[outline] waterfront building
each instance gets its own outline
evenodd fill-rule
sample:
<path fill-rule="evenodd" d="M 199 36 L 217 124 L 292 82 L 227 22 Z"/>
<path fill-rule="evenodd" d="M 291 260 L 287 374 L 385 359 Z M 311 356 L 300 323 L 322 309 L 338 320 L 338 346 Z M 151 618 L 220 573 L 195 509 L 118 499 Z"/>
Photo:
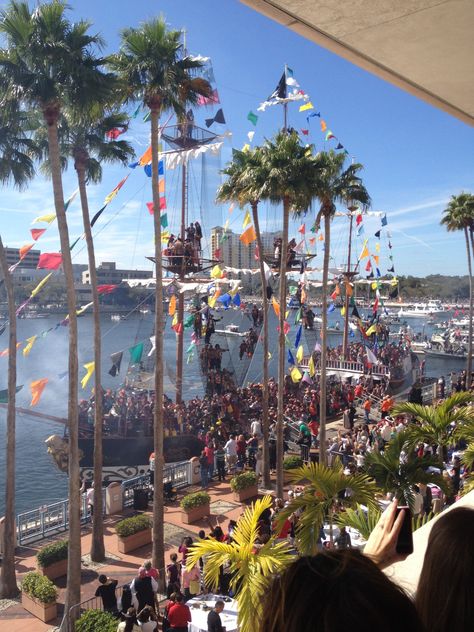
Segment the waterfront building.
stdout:
<path fill-rule="evenodd" d="M 119 284 L 124 280 L 136 279 L 153 278 L 153 270 L 143 270 L 117 269 L 115 262 L 102 262 L 97 269 L 97 284 Z M 86 268 L 82 273 L 82 282 L 85 286 L 90 284 L 90 273 L 87 265 Z"/>

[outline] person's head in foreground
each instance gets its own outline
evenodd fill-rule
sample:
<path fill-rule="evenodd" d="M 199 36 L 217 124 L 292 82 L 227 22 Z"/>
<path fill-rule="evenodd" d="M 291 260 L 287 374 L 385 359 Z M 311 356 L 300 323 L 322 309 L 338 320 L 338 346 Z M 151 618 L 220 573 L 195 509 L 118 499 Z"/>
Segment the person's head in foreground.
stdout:
<path fill-rule="evenodd" d="M 421 632 L 423 628 L 413 603 L 401 589 L 390 581 L 374 562 L 356 550 L 328 550 L 313 557 L 307 556 L 298 559 L 279 577 L 274 580 L 265 603 L 260 632 L 364 632 L 371 631 L 396 632 Z"/>
<path fill-rule="evenodd" d="M 461 507 L 448 512 L 437 520 L 431 530 L 416 594 L 416 604 L 421 618 L 428 632 L 443 632 L 450 629 L 459 632 L 472 631 L 474 623 L 474 510 L 466 507 Z"/>

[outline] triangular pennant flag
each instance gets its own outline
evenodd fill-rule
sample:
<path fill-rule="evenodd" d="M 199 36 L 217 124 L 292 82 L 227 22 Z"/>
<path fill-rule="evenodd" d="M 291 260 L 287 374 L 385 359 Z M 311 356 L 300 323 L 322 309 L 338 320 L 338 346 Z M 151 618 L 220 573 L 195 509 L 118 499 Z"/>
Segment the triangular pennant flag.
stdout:
<path fill-rule="evenodd" d="M 258 120 L 258 115 L 255 114 L 251 111 L 250 111 L 247 116 L 247 120 L 248 120 L 254 125 L 256 125 Z"/>
<path fill-rule="evenodd" d="M 149 357 L 151 357 L 155 351 L 156 347 L 156 338 L 154 335 L 149 338 L 149 339 L 152 345 L 150 350 L 147 355 Z"/>
<path fill-rule="evenodd" d="M 390 272 L 394 273 L 395 271 L 394 266 L 390 267 L 392 268 L 387 269 L 388 272 Z"/>
<path fill-rule="evenodd" d="M 335 149 L 338 150 L 344 149 L 344 146 L 340 143 L 339 142 Z"/>
<path fill-rule="evenodd" d="M 34 343 L 38 337 L 39 336 L 35 335 L 27 339 L 27 343 L 23 349 L 23 355 L 24 357 L 28 356 L 32 348 Z"/>
<path fill-rule="evenodd" d="M 373 235 L 377 238 L 380 239 L 381 233 L 381 231 L 379 230 Z"/>
<path fill-rule="evenodd" d="M 37 266 L 37 269 L 41 269 L 58 270 L 62 263 L 62 253 L 42 253 L 39 258 Z"/>
<path fill-rule="evenodd" d="M 365 267 L 365 269 L 367 272 L 371 272 L 370 271 L 372 267 L 372 265 L 370 260 L 369 258 Z"/>
<path fill-rule="evenodd" d="M 256 234 L 253 225 L 250 225 L 240 236 L 239 238 L 241 242 L 245 245 L 249 246 L 252 242 L 256 240 Z"/>
<path fill-rule="evenodd" d="M 303 377 L 301 372 L 300 371 L 297 367 L 294 367 L 291 371 L 290 373 L 293 383 L 298 383 L 302 378 Z"/>
<path fill-rule="evenodd" d="M 299 346 L 302 334 L 302 325 L 300 325 L 297 331 L 297 333 L 295 339 L 295 348 L 299 348 L 297 347 Z"/>
<path fill-rule="evenodd" d="M 297 348 L 296 359 L 298 363 L 301 363 L 302 361 L 304 356 L 304 352 L 303 345 L 299 345 L 298 350 Z"/>
<path fill-rule="evenodd" d="M 327 130 L 327 125 L 325 121 L 326 120 L 321 119 L 320 121 L 321 131 L 324 132 Z"/>
<path fill-rule="evenodd" d="M 330 313 L 334 311 L 335 310 L 335 306 L 333 302 L 327 309 L 327 313 Z"/>
<path fill-rule="evenodd" d="M 333 138 L 337 138 L 334 135 L 331 130 L 328 130 L 326 134 L 325 139 L 327 141 Z"/>
<path fill-rule="evenodd" d="M 119 351 L 112 354 L 111 354 L 110 358 L 112 362 L 112 366 L 108 373 L 113 377 L 114 377 L 120 372 L 120 368 L 123 355 L 123 351 Z"/>
<path fill-rule="evenodd" d="M 272 305 L 275 313 L 279 318 L 280 314 L 280 306 L 277 300 L 273 297 L 272 300 Z"/>
<path fill-rule="evenodd" d="M 378 254 L 380 251 L 380 244 L 378 241 L 375 245 L 375 249 Z"/>
<path fill-rule="evenodd" d="M 144 344 L 143 342 L 137 344 L 130 348 L 129 347 L 130 359 L 130 363 L 132 364 L 136 364 L 140 363 L 142 356 L 143 352 Z"/>
<path fill-rule="evenodd" d="M 387 218 L 386 213 L 381 219 L 381 226 L 387 226 L 388 222 L 387 223 Z"/>
<path fill-rule="evenodd" d="M 168 314 L 173 317 L 176 311 L 176 304 L 177 302 L 176 295 L 173 295 L 170 299 L 168 309 Z"/>
<path fill-rule="evenodd" d="M 38 217 L 33 220 L 32 223 L 35 223 L 44 222 L 49 224 L 53 222 L 56 218 L 56 214 L 52 213 L 50 214 L 46 214 Z"/>
<path fill-rule="evenodd" d="M 240 307 L 241 303 L 241 300 L 239 292 L 238 294 L 237 292 L 233 298 L 233 303 L 238 307 Z"/>
<path fill-rule="evenodd" d="M 287 98 L 286 79 L 286 75 L 284 71 L 273 93 L 269 96 L 267 100 L 271 100 L 276 98 L 283 99 Z"/>
<path fill-rule="evenodd" d="M 100 210 L 96 213 L 91 221 L 91 227 L 93 227 L 96 222 L 105 209 L 107 205 L 106 203 Z"/>
<path fill-rule="evenodd" d="M 37 241 L 46 231 L 46 229 L 30 229 L 31 234 L 34 241 Z"/>
<path fill-rule="evenodd" d="M 360 319 L 360 315 L 356 306 L 354 306 L 352 310 L 351 315 L 356 318 Z"/>
<path fill-rule="evenodd" d="M 320 112 L 312 112 L 314 113 L 310 113 L 306 118 L 308 125 L 310 124 L 310 120 L 309 119 L 313 117 L 320 117 Z"/>
<path fill-rule="evenodd" d="M 373 352 L 367 347 L 366 348 L 367 359 L 370 364 L 377 364 L 378 362 L 377 358 Z"/>
<path fill-rule="evenodd" d="M 20 261 L 24 259 L 28 252 L 33 248 L 34 244 L 30 244 L 23 246 L 19 249 Z"/>
<path fill-rule="evenodd" d="M 31 298 L 35 297 L 48 281 L 52 275 L 53 273 L 51 272 L 39 282 L 39 284 L 35 287 L 31 293 L 30 298 Z"/>
<path fill-rule="evenodd" d="M 289 348 L 287 353 L 288 355 L 288 361 L 289 365 L 295 365 L 295 361 L 291 351 Z"/>
<path fill-rule="evenodd" d="M 48 378 L 44 378 L 31 382 L 30 386 L 30 390 L 32 395 L 32 399 L 30 405 L 31 406 L 35 406 L 39 401 L 45 387 L 48 382 Z"/>
<path fill-rule="evenodd" d="M 313 378 L 316 372 L 313 356 L 311 354 L 310 359 L 308 365 L 309 375 Z"/>
<path fill-rule="evenodd" d="M 97 286 L 97 290 L 98 294 L 109 294 L 116 290 L 119 286 L 116 284 L 103 284 Z"/>
<path fill-rule="evenodd" d="M 360 260 L 364 258 L 369 256 L 369 252 L 367 247 L 368 239 L 365 239 L 363 245 L 363 246 L 359 259 Z"/>
<path fill-rule="evenodd" d="M 301 133 L 306 136 L 309 135 L 309 130 L 307 129 L 301 129 Z"/>
<path fill-rule="evenodd" d="M 93 373 L 95 369 L 95 362 L 93 361 L 83 365 L 83 366 L 86 370 L 86 375 L 82 378 L 81 383 L 82 390 L 83 389 L 85 389 L 89 380 Z"/>
<path fill-rule="evenodd" d="M 304 371 L 303 375 L 302 382 L 304 382 L 311 385 L 313 383 L 308 371 Z"/>
<path fill-rule="evenodd" d="M 299 112 L 301 112 L 309 110 L 314 109 L 314 108 L 313 104 L 309 101 L 305 104 L 300 106 L 299 108 Z"/>
<path fill-rule="evenodd" d="M 152 158 L 152 150 L 151 145 L 150 145 L 143 155 L 140 157 L 139 162 L 138 160 L 139 165 L 143 166 L 151 162 Z"/>
<path fill-rule="evenodd" d="M 244 217 L 243 224 L 243 229 L 245 229 L 250 223 L 251 225 L 251 219 L 250 212 L 247 210 Z"/>
<path fill-rule="evenodd" d="M 303 235 L 305 235 L 305 225 L 304 223 L 298 228 L 298 232 Z"/>
<path fill-rule="evenodd" d="M 214 279 L 218 279 L 222 278 L 223 274 L 222 270 L 218 264 L 217 264 L 211 269 L 210 273 L 210 277 Z"/>
<path fill-rule="evenodd" d="M 110 193 L 105 197 L 104 202 L 106 205 L 110 203 L 114 198 L 122 187 L 124 183 L 125 183 L 129 176 L 127 175 L 126 177 L 122 179 Z"/>

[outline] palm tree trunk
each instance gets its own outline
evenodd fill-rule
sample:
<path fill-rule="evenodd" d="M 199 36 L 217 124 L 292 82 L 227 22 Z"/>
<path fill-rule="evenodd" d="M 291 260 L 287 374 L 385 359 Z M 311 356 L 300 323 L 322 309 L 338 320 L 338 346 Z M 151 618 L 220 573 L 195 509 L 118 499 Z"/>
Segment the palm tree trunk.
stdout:
<path fill-rule="evenodd" d="M 94 484 L 92 532 L 91 550 L 90 554 L 92 561 L 99 562 L 105 560 L 104 530 L 103 521 L 103 501 L 102 478 L 103 454 L 102 438 L 103 430 L 103 394 L 101 382 L 101 337 L 99 296 L 97 288 L 97 278 L 94 247 L 91 228 L 85 177 L 85 164 L 79 162 L 76 166 L 86 242 L 88 255 L 89 276 L 91 287 L 93 306 L 94 334 L 94 360 L 95 364 L 94 383 L 95 407 L 94 430 Z"/>
<path fill-rule="evenodd" d="M 262 306 L 264 318 L 263 321 L 263 378 L 262 401 L 262 418 L 263 440 L 263 482 L 265 489 L 269 489 L 271 483 L 270 478 L 269 447 L 269 421 L 268 414 L 269 400 L 268 349 L 268 302 L 266 288 L 266 282 L 263 255 L 263 247 L 260 230 L 258 212 L 258 204 L 253 202 L 252 207 L 253 221 L 255 229 L 259 254 L 259 259 L 260 277 L 262 289 L 262 298 L 263 302 Z"/>
<path fill-rule="evenodd" d="M 78 430 L 77 396 L 78 386 L 77 331 L 76 300 L 68 230 L 65 210 L 57 129 L 57 118 L 59 114 L 58 108 L 56 116 L 49 111 L 44 112 L 47 127 L 49 151 L 54 198 L 61 248 L 67 295 L 67 302 L 69 318 L 69 347 L 68 370 L 69 376 L 68 399 L 68 441 L 69 445 L 68 460 L 69 519 L 67 588 L 65 602 L 65 617 L 69 616 L 69 608 L 80 602 L 81 590 L 81 528 L 80 515 L 81 505 Z"/>
<path fill-rule="evenodd" d="M 163 451 L 163 334 L 163 301 L 162 278 L 161 239 L 161 224 L 159 198 L 158 167 L 158 123 L 159 111 L 156 107 L 151 109 L 152 184 L 152 190 L 154 209 L 155 266 L 156 280 L 155 303 L 155 374 L 154 378 L 155 394 L 154 417 L 154 442 L 155 464 L 153 512 L 153 534 L 152 555 L 154 568 L 163 569 L 165 564 L 164 555 L 164 524 L 163 471 L 164 460 Z"/>
<path fill-rule="evenodd" d="M 325 238 L 324 247 L 323 280 L 322 278 L 322 310 L 321 315 L 322 319 L 321 332 L 321 348 L 320 385 L 320 420 L 319 439 L 320 443 L 319 450 L 319 462 L 323 465 L 327 465 L 326 436 L 326 373 L 327 351 L 327 302 L 328 274 L 330 250 L 330 217 L 328 213 L 324 213 Z"/>
<path fill-rule="evenodd" d="M 15 436 L 16 428 L 15 408 L 16 402 L 16 349 L 17 339 L 15 305 L 12 278 L 9 271 L 4 247 L 0 236 L 0 269 L 2 273 L 7 296 L 9 321 L 8 387 L 7 429 L 6 454 L 5 501 L 5 511 L 3 533 L 3 554 L 0 579 L 0 598 L 13 598 L 19 593 L 16 581 L 15 564 L 15 542 L 16 538 L 15 511 L 15 456 L 16 440 Z"/>
<path fill-rule="evenodd" d="M 472 265 L 470 246 L 468 232 L 468 228 L 464 226 L 468 263 L 469 285 L 469 334 L 468 353 L 466 370 L 467 372 L 466 387 L 469 389 L 471 381 L 472 369 L 473 334 L 473 303 L 474 297 L 473 288 Z"/>
<path fill-rule="evenodd" d="M 283 434 L 284 406 L 285 374 L 285 338 L 284 327 L 286 312 L 286 282 L 287 260 L 288 235 L 289 221 L 289 199 L 285 196 L 283 202 L 283 227 L 281 251 L 280 274 L 280 287 L 279 344 L 278 387 L 277 428 L 277 480 L 276 491 L 277 497 L 282 498 L 283 494 L 284 481 L 283 474 L 283 459 L 284 455 Z"/>

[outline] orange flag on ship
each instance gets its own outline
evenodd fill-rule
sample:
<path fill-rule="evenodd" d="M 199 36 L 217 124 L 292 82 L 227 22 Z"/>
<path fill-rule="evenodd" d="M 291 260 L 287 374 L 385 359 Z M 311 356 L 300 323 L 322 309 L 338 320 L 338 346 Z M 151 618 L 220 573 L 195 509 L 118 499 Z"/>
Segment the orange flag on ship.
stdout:
<path fill-rule="evenodd" d="M 272 298 L 272 305 L 275 313 L 279 318 L 280 314 L 280 306 L 279 304 L 273 296 Z"/>
<path fill-rule="evenodd" d="M 252 242 L 256 240 L 256 235 L 255 230 L 253 225 L 250 225 L 240 236 L 240 241 L 245 245 L 249 246 Z"/>
<path fill-rule="evenodd" d="M 173 295 L 170 300 L 169 304 L 168 313 L 170 316 L 174 316 L 176 309 L 176 297 L 177 296 Z"/>
<path fill-rule="evenodd" d="M 32 394 L 32 398 L 30 406 L 35 406 L 39 401 L 45 387 L 48 382 L 48 378 L 44 378 L 39 380 L 33 381 L 30 385 L 30 389 Z"/>

